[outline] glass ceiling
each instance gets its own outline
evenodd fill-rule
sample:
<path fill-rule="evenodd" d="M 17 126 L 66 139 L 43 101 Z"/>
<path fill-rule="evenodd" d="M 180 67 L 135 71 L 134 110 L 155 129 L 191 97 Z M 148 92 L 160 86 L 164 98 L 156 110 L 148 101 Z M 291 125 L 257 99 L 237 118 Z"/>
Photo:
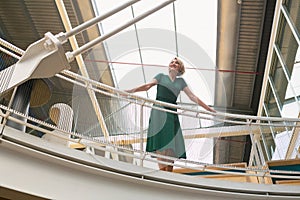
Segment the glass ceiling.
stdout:
<path fill-rule="evenodd" d="M 135 87 L 151 80 L 158 73 L 167 73 L 169 61 L 175 56 L 179 56 L 185 62 L 186 72 L 183 76 L 193 92 L 209 105 L 213 105 L 214 94 L 215 74 L 216 33 L 217 25 L 217 0 L 212 0 L 208 1 L 202 0 L 178 0 L 145 18 L 134 25 L 127 28 L 104 42 L 106 53 L 113 75 L 115 86 L 121 89 L 127 89 Z M 163 2 L 162 0 L 143 0 L 106 19 L 101 22 L 99 27 L 102 35 L 124 24 L 134 17 L 136 17 Z M 126 2 L 125 0 L 93 0 L 96 16 L 100 15 Z M 139 95 L 155 99 L 155 89 L 151 89 L 147 93 L 142 91 Z M 178 100 L 184 103 L 191 103 L 183 93 Z M 95 62 L 104 62 L 100 61 L 95 60 Z"/>

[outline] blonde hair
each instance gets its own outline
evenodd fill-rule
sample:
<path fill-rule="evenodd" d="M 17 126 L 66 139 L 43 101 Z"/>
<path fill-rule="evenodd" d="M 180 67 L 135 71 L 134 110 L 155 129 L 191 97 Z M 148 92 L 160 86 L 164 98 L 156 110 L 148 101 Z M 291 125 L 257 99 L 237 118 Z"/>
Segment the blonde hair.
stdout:
<path fill-rule="evenodd" d="M 177 57 L 173 58 L 176 59 L 178 62 L 180 67 L 179 68 L 178 72 L 178 76 L 180 76 L 184 74 L 185 72 L 185 67 L 183 61 Z"/>

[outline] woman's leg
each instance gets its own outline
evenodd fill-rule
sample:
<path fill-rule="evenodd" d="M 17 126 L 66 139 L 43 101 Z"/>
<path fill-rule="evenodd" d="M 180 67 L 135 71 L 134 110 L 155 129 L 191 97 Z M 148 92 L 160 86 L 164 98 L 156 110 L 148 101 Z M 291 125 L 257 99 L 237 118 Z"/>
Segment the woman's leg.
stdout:
<path fill-rule="evenodd" d="M 167 150 L 160 151 L 156 151 L 157 154 L 171 157 L 174 157 L 175 155 L 174 151 L 171 149 L 165 149 Z M 169 165 L 161 163 L 158 163 L 159 169 L 163 171 L 167 171 L 172 172 L 173 170 L 173 165 Z M 175 161 L 163 158 L 159 158 L 158 156 L 157 160 L 160 161 L 168 162 L 173 164 L 174 162 Z"/>

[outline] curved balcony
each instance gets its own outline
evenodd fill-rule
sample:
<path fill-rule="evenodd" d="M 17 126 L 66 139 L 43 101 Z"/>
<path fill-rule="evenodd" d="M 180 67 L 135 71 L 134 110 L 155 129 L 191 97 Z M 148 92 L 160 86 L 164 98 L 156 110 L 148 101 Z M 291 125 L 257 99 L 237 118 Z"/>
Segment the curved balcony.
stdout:
<path fill-rule="evenodd" d="M 231 114 L 219 112 L 213 113 L 201 110 L 198 106 L 188 104 L 174 105 L 127 93 L 102 83 L 89 79 L 82 68 L 81 75 L 69 71 L 69 63 L 92 46 L 142 18 L 142 16 L 129 22 L 119 29 L 101 37 L 74 51 L 65 53 L 61 45 L 66 38 L 81 30 L 82 26 L 64 34 L 53 36 L 50 32 L 42 39 L 33 44 L 25 51 L 6 45 L 22 57 L 11 55 L 20 60 L 15 64 L 0 72 L 1 85 L 0 90 L 1 95 L 7 95 L 0 106 L 1 135 L 0 140 L 0 148 L 1 166 L 0 170 L 1 182 L 0 192 L 7 198 L 11 198 L 11 193 L 20 198 L 41 199 L 97 199 L 101 198 L 146 199 L 251 199 L 299 199 L 300 170 L 299 151 L 299 118 L 278 118 Z M 182 122 L 183 134 L 187 145 L 187 159 L 178 159 L 144 151 L 147 137 L 147 126 L 151 109 L 156 109 L 177 114 Z M 16 86 L 30 79 L 53 76 L 60 84 L 70 86 L 75 94 L 72 100 L 52 103 L 46 119 L 37 117 L 28 111 L 29 98 L 24 98 L 19 110 L 14 105 L 17 91 Z M 251 139 L 250 159 L 246 162 L 242 160 L 232 163 L 215 164 L 204 159 L 203 154 L 199 157 L 194 157 L 195 150 L 205 152 L 209 159 L 216 143 L 232 136 L 244 136 L 249 135 Z M 158 163 L 175 166 L 173 172 L 160 171 L 157 167 Z M 155 158 L 163 158 L 169 161 L 159 161 Z M 8 96 L 7 90 L 12 91 Z M 280 137 L 285 138 L 283 143 Z"/>
<path fill-rule="evenodd" d="M 112 112 L 103 119 L 107 131 L 92 134 L 93 127 L 87 126 L 91 129 L 85 132 L 74 132 L 70 130 L 73 114 L 72 110 L 66 104 L 55 104 L 51 110 L 50 116 L 55 125 L 50 124 L 1 105 L 1 112 L 2 122 L 1 127 L 2 133 L 0 146 L 2 162 L 1 167 L 2 187 L 39 197 L 53 199 L 87 197 L 89 199 L 100 197 L 135 199 L 141 198 L 148 199 L 159 198 L 163 196 L 167 199 L 194 199 L 200 196 L 207 199 L 235 198 L 242 199 L 280 199 L 288 199 L 299 198 L 299 171 L 300 161 L 296 159 L 285 159 L 274 161 L 266 160 L 265 152 L 258 139 L 272 131 L 283 133 L 298 129 L 299 119 L 270 118 L 220 113 L 211 113 L 187 106 L 169 104 L 126 93 L 101 83 L 88 79 L 69 71 L 62 71 L 57 77 L 102 95 L 101 101 L 110 106 Z M 188 118 L 189 120 L 204 121 L 207 126 L 184 129 L 184 136 L 186 141 L 201 138 L 217 138 L 227 136 L 250 135 L 252 139 L 252 155 L 250 163 L 234 163 L 214 164 L 186 159 L 176 159 L 143 151 L 146 138 L 147 120 L 149 116 L 149 109 L 157 109 L 153 104 L 176 108 L 178 111 L 163 110 L 167 112 L 176 112 L 181 118 Z M 159 171 L 156 166 L 158 161 L 153 157 L 163 157 L 174 161 L 174 172 Z M 26 130 L 37 131 L 45 134 L 40 138 L 17 130 L 6 125 L 7 120 L 26 126 Z M 138 121 L 138 125 L 129 123 L 130 117 Z M 230 122 L 231 126 L 219 126 Z"/>

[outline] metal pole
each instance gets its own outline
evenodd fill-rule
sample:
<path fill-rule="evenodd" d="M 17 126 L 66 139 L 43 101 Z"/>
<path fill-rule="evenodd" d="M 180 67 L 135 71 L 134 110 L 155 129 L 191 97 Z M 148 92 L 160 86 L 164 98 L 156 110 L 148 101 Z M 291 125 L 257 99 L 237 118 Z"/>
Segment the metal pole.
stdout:
<path fill-rule="evenodd" d="M 144 119 L 143 115 L 143 111 L 144 105 L 145 102 L 143 102 L 140 109 L 140 166 L 143 166 L 143 156 L 144 158 L 143 151 L 143 141 L 144 143 L 143 138 L 143 117 Z"/>
<path fill-rule="evenodd" d="M 249 134 L 251 139 L 252 145 L 252 150 L 254 154 L 254 158 L 256 162 L 256 165 L 260 167 L 262 165 L 261 162 L 261 160 L 264 158 L 260 158 L 264 155 L 260 154 L 259 155 L 258 149 L 259 151 L 258 142 L 259 142 L 253 133 L 251 124 L 251 120 L 247 120 L 249 129 Z"/>
<path fill-rule="evenodd" d="M 13 57 L 19 60 L 21 57 L 15 54 L 10 51 L 5 49 L 6 48 L 0 47 L 0 51 L 1 51 L 11 56 L 12 57 Z"/>
<path fill-rule="evenodd" d="M 292 153 L 294 152 L 297 142 L 297 141 L 299 137 L 300 128 L 298 127 L 294 127 L 292 131 L 292 133 L 289 144 L 285 157 L 285 159 L 291 159 L 292 157 Z M 298 115 L 298 118 L 300 118 L 300 112 Z M 297 122 L 296 125 L 299 125 L 299 122 Z M 300 148 L 300 147 L 298 147 L 296 148 Z"/>
<path fill-rule="evenodd" d="M 175 1 L 176 0 L 169 0 L 157 6 L 141 15 L 135 18 L 134 18 L 120 27 L 115 29 L 108 33 L 103 35 L 98 38 L 93 40 L 88 43 L 87 43 L 76 50 L 72 52 L 67 52 L 67 57 L 69 60 L 70 63 L 74 58 L 76 56 L 85 52 L 94 46 L 108 38 L 116 34 L 126 28 L 143 19 L 144 18 L 157 11 L 171 3 Z"/>
<path fill-rule="evenodd" d="M 271 160 L 271 155 L 268 149 L 267 142 L 265 138 L 265 135 L 261 129 L 261 126 L 259 126 L 260 134 L 263 144 L 265 151 L 266 157 L 267 155 L 267 160 Z M 271 129 L 270 131 L 272 131 Z"/>
<path fill-rule="evenodd" d="M 269 43 L 267 59 L 265 65 L 265 70 L 263 80 L 262 90 L 260 96 L 259 105 L 257 113 L 257 116 L 262 116 L 263 111 L 263 107 L 265 98 L 267 91 L 268 78 L 270 71 L 271 65 L 273 61 L 274 45 L 276 40 L 277 33 L 280 17 L 281 15 L 280 8 L 281 10 L 282 0 L 278 0 L 276 3 L 276 6 L 274 11 L 274 15 L 270 39 L 269 38 Z"/>
<path fill-rule="evenodd" d="M 0 44 L 9 49 L 13 51 L 14 52 L 19 53 L 17 54 L 22 55 L 26 52 L 25 51 L 17 47 L 1 38 L 0 39 Z"/>
<path fill-rule="evenodd" d="M 106 13 L 100 16 L 94 18 L 72 29 L 64 35 L 67 37 L 67 38 L 79 33 L 84 30 L 93 25 L 120 11 L 133 4 L 141 0 L 132 0 L 128 2 Z"/>

